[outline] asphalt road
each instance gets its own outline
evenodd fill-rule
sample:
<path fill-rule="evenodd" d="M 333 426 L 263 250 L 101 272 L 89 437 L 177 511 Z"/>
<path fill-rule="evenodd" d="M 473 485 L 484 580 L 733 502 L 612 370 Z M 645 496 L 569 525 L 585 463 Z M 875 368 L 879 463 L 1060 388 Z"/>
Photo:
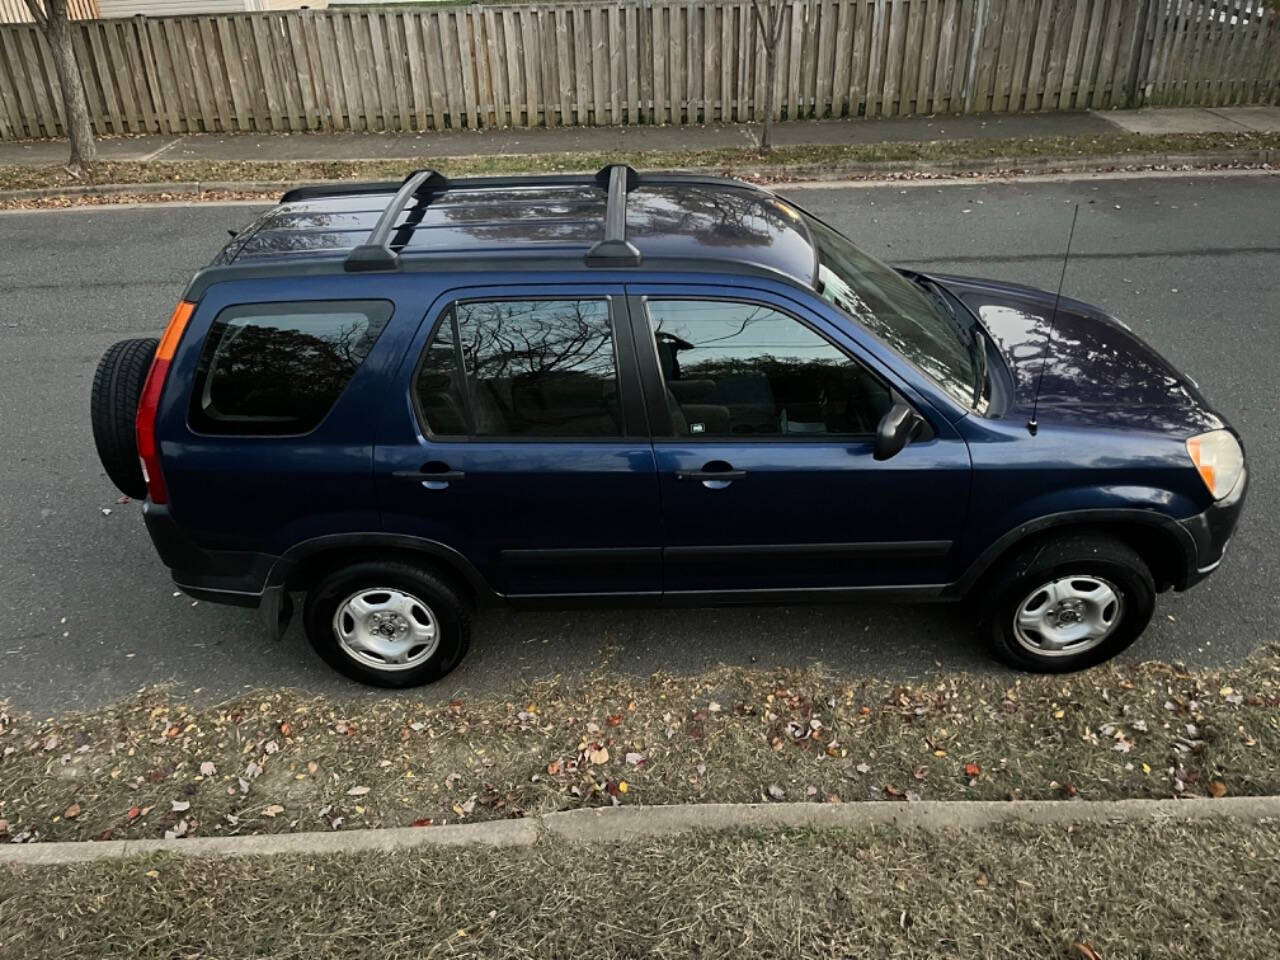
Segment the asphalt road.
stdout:
<path fill-rule="evenodd" d="M 318 691 L 358 692 L 314 657 L 296 625 L 278 645 L 262 638 L 253 612 L 194 602 L 175 593 L 148 540 L 136 504 L 120 505 L 95 456 L 88 419 L 88 393 L 97 358 L 117 338 L 158 334 L 188 278 L 257 208 L 205 205 L 0 214 L 0 699 L 41 714 L 93 707 L 151 683 L 170 681 L 199 698 L 223 697 L 249 685 L 294 685 Z M 897 263 L 1055 286 L 1073 201 L 1082 206 L 1066 291 L 1112 309 L 1192 376 L 1246 438 L 1254 485 L 1243 522 L 1224 568 L 1192 592 L 1161 597 L 1153 626 L 1126 657 L 1177 659 L 1202 665 L 1235 661 L 1274 638 L 1280 607 L 1280 445 L 1277 380 L 1280 333 L 1280 176 L 1221 177 L 796 190 L 796 199 L 847 231 L 872 252 Z M 770 665 L 814 662 L 903 679 L 941 668 L 995 670 L 956 608 L 869 604 L 820 607 L 486 613 L 479 618 L 469 660 L 427 695 L 452 696 L 556 672 L 575 672 L 608 662 L 616 669 L 686 671 L 717 662 Z"/>

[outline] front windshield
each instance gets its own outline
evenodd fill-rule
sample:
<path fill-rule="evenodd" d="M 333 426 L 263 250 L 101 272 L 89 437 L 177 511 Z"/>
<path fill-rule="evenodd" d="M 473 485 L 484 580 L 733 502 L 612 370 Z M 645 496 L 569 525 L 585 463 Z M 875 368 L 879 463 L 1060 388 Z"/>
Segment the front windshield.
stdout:
<path fill-rule="evenodd" d="M 823 297 L 890 345 L 961 403 L 972 407 L 977 400 L 975 388 L 976 372 L 966 333 L 954 319 L 918 287 L 891 268 L 856 248 L 851 242 L 826 225 L 806 214 L 805 218 L 812 233 L 818 256 L 818 288 Z"/>

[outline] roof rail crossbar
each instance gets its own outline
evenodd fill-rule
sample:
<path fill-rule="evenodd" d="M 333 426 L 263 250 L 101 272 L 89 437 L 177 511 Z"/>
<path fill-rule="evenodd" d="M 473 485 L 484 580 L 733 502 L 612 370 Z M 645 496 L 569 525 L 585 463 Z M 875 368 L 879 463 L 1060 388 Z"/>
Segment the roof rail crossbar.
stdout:
<path fill-rule="evenodd" d="M 595 179 L 597 184 L 607 190 L 607 200 L 604 239 L 591 248 L 586 256 L 586 265 L 596 267 L 632 267 L 641 265 L 641 255 L 638 249 L 626 239 L 626 195 L 640 184 L 639 174 L 629 166 L 622 164 L 615 164 L 604 168 L 597 173 Z"/>
<path fill-rule="evenodd" d="M 421 191 L 440 190 L 448 187 L 448 180 L 441 174 L 433 170 L 423 169 L 412 172 L 407 176 L 391 201 L 381 214 L 364 243 L 354 248 L 344 262 L 345 271 L 354 272 L 390 270 L 397 268 L 399 257 L 391 245 L 391 235 L 400 214 Z"/>

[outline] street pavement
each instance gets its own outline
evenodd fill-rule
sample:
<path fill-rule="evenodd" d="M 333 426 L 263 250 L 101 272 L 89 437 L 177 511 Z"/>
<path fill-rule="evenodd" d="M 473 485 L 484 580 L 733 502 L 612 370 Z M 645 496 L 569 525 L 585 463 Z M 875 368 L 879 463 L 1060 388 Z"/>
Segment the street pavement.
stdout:
<path fill-rule="evenodd" d="M 98 356 L 118 338 L 158 334 L 190 275 L 260 208 L 246 205 L 97 208 L 0 214 L 0 641 L 0 700 L 41 715 L 94 707 L 160 681 L 201 700 L 223 697 L 245 687 L 291 685 L 319 692 L 360 693 L 313 656 L 296 623 L 279 644 L 263 639 L 254 612 L 196 602 L 175 593 L 145 534 L 138 504 L 122 504 L 95 457 L 88 416 L 88 392 Z M 876 255 L 899 264 L 1055 286 L 1073 202 L 1082 206 L 1065 292 L 1099 303 L 1118 315 L 1200 383 L 1205 393 L 1244 434 L 1254 483 L 1241 527 L 1222 570 L 1191 592 L 1160 597 L 1153 626 L 1125 659 L 1176 659 L 1192 664 L 1227 664 L 1274 640 L 1280 607 L 1280 395 L 1275 388 L 1280 342 L 1280 176 L 1250 175 L 793 189 L 797 201 L 828 219 Z M 462 668 L 423 694 L 434 699 L 514 686 L 528 678 L 593 669 L 694 671 L 715 663 L 774 666 L 815 664 L 906 680 L 941 669 L 999 670 L 972 636 L 961 607 L 864 604 L 805 607 L 485 612 L 476 621 L 472 651 Z"/>

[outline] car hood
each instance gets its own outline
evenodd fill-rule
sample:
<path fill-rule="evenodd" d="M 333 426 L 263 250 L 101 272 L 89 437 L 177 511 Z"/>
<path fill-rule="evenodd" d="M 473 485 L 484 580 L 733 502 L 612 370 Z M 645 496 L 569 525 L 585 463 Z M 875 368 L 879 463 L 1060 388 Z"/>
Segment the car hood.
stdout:
<path fill-rule="evenodd" d="M 1016 284 L 966 277 L 931 275 L 976 314 L 1005 358 L 1014 379 L 1014 401 L 1009 416 L 1030 415 L 1038 377 L 1044 372 L 1036 416 L 1039 421 L 1142 429 L 1189 436 L 1225 426 L 1223 420 L 1213 412 L 1195 384 L 1122 323 L 1091 304 L 1061 297 L 1053 327 L 1052 345 L 1046 361 L 1045 350 L 1055 297 L 1052 293 Z"/>

